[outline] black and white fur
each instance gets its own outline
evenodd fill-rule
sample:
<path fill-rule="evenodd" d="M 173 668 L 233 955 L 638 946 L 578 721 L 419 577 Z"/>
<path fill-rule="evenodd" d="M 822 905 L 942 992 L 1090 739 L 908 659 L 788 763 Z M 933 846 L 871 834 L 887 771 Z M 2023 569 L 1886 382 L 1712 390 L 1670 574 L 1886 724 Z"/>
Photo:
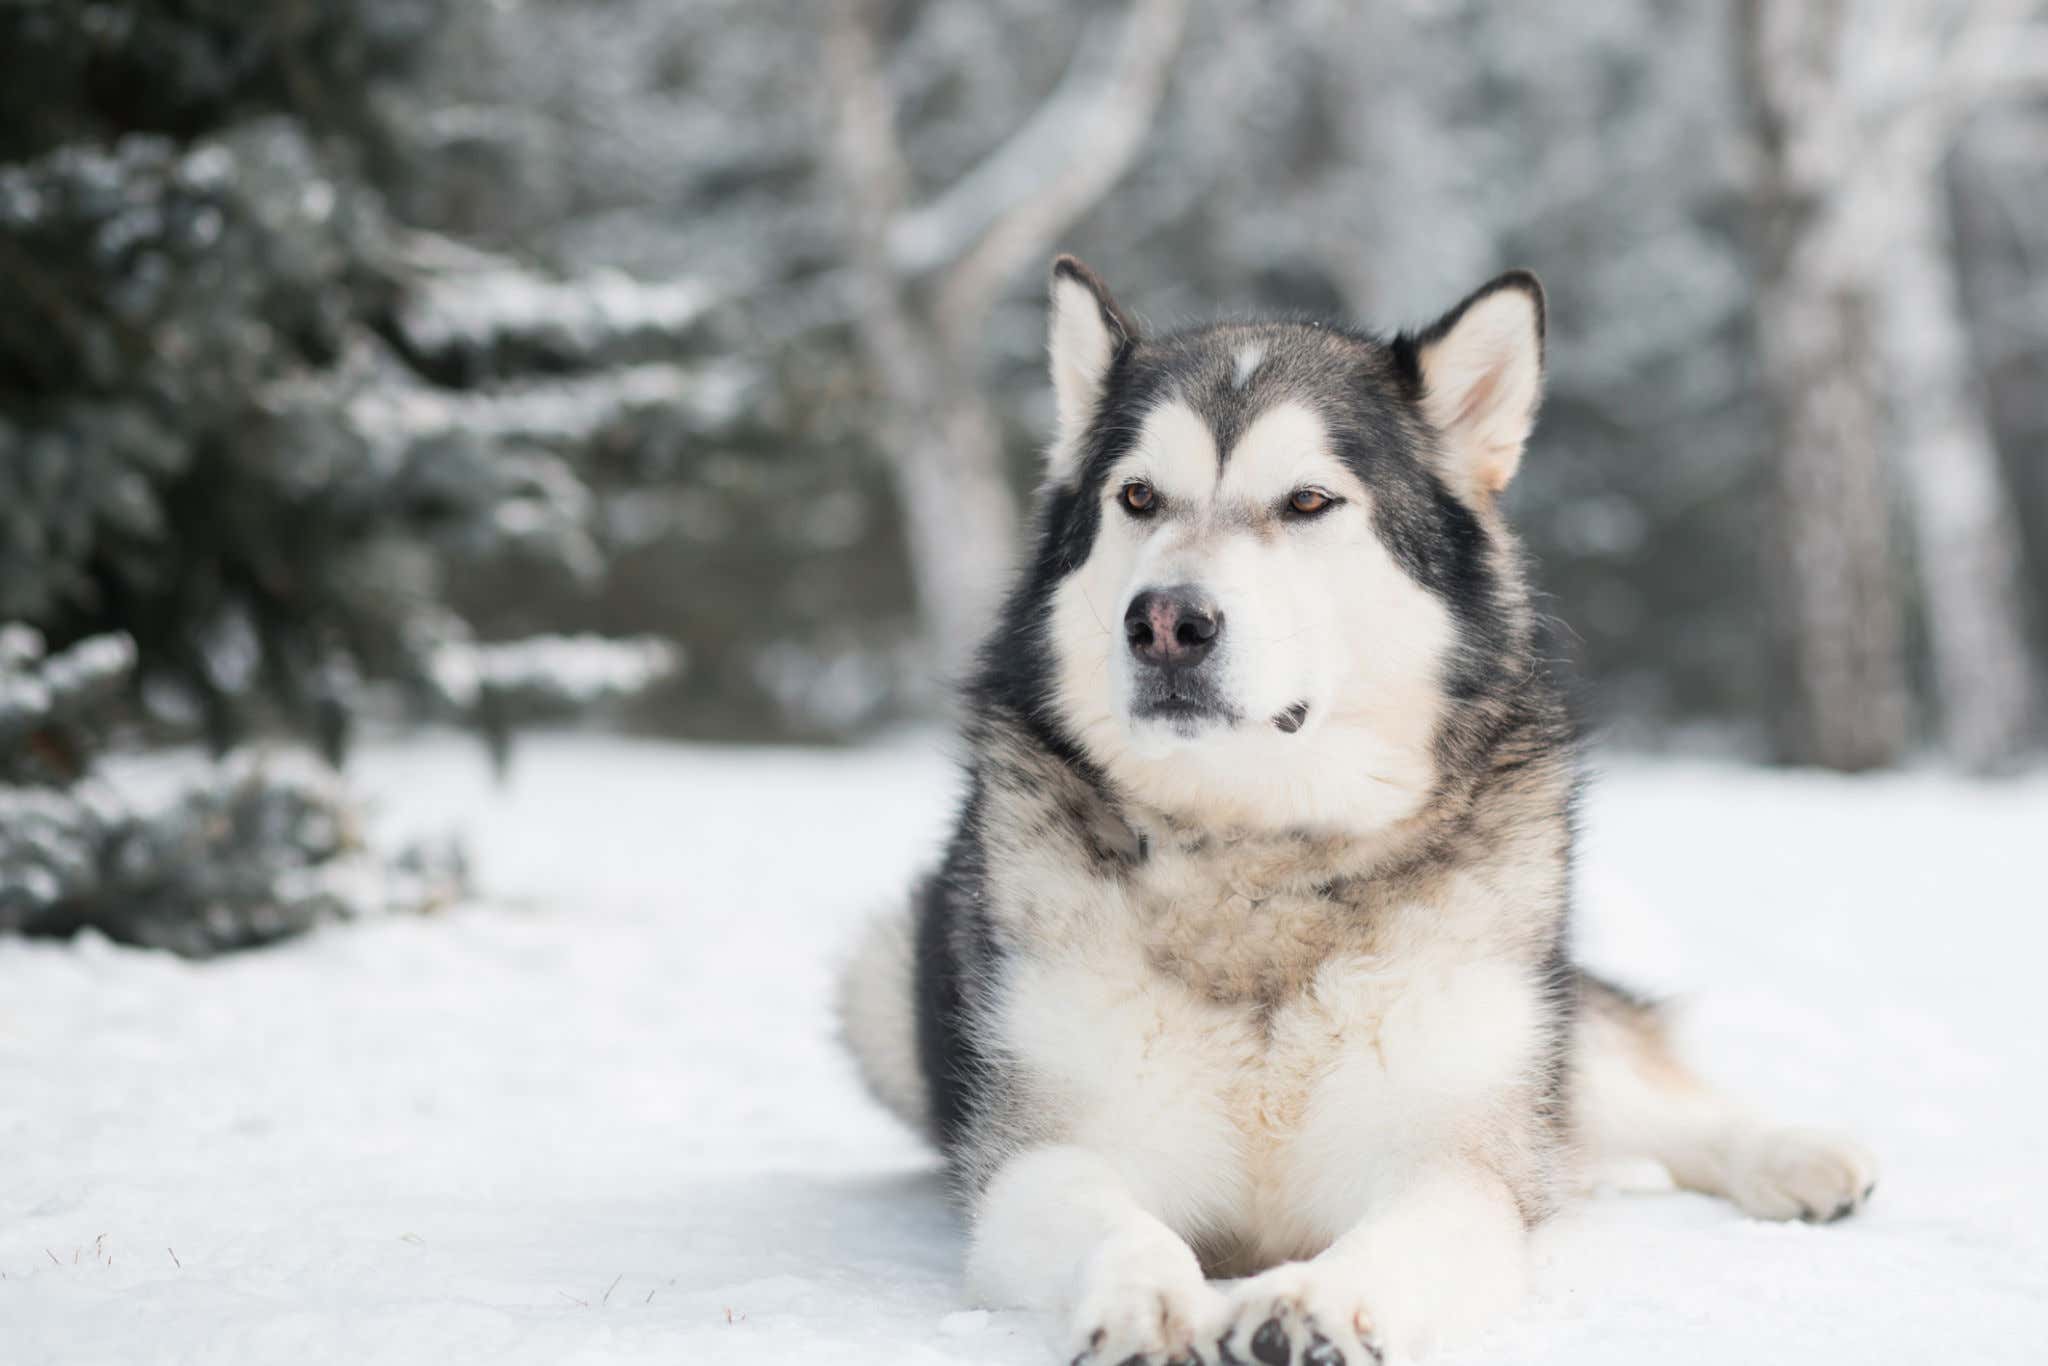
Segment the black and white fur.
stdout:
<path fill-rule="evenodd" d="M 969 698 L 969 793 L 943 863 L 902 912 L 876 922 L 843 983 L 844 1028 L 873 1090 L 941 1145 L 973 1217 L 969 1285 L 988 1304 L 1044 1306 L 1066 1315 L 1065 1358 L 1086 1366 L 1201 1361 L 1332 1366 L 1420 1352 L 1504 1312 L 1522 1295 L 1526 1232 L 1554 1209 L 1585 1158 L 1638 1154 L 1764 1218 L 1838 1218 L 1869 1195 L 1874 1165 L 1853 1142 L 1760 1121 L 1703 1084 L 1670 1053 L 1655 1009 L 1573 967 L 1568 938 L 1575 736 L 1537 653 L 1522 559 L 1496 501 L 1516 471 L 1540 398 L 1544 317 L 1541 287 L 1521 271 L 1494 279 L 1425 331 L 1388 338 L 1303 323 L 1233 323 L 1146 339 L 1087 267 L 1063 257 L 1053 268 L 1050 353 L 1059 416 L 1037 505 L 1035 549 L 988 640 Z"/>

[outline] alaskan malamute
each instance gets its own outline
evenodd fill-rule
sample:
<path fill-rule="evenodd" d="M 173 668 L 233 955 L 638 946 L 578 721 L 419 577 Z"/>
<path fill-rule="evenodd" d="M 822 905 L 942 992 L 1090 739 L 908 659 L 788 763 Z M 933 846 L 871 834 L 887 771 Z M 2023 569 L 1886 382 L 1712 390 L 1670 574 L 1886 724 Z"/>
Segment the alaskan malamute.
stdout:
<path fill-rule="evenodd" d="M 984 649 L 968 698 L 969 793 L 942 864 L 905 910 L 876 923 L 843 982 L 843 1026 L 871 1088 L 943 1149 L 973 1218 L 968 1283 L 989 1304 L 1051 1307 L 1067 1315 L 1067 1358 L 1086 1366 L 1189 1361 L 1330 1366 L 1415 1353 L 1500 1313 L 1523 1292 L 1526 1232 L 1555 1208 L 1582 1159 L 1639 1154 L 1761 1218 L 1835 1220 L 1870 1196 L 1875 1166 L 1852 1141 L 1763 1121 L 1708 1087 L 1671 1051 L 1654 1007 L 1572 965 L 1568 930 L 1576 768 L 1573 725 L 1537 651 L 1523 560 L 1499 507 L 1537 413 L 1543 368 L 1544 294 L 1529 273 L 1502 274 L 1425 329 L 1388 338 L 1311 323 L 1232 323 L 1146 338 L 1085 265 L 1063 257 L 1052 268 L 1050 361 L 1058 415 L 1036 510 L 1035 548 Z"/>

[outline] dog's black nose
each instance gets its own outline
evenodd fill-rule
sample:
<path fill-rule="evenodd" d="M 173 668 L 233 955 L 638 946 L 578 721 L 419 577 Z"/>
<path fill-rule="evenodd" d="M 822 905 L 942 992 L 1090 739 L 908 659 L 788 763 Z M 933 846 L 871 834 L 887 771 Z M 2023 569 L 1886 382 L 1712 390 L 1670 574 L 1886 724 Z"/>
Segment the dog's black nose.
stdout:
<path fill-rule="evenodd" d="M 1222 615 L 1205 596 L 1191 586 L 1181 586 L 1143 591 L 1134 596 L 1124 615 L 1125 638 L 1134 656 L 1148 664 L 1168 668 L 1193 666 L 1212 652 L 1221 630 Z"/>

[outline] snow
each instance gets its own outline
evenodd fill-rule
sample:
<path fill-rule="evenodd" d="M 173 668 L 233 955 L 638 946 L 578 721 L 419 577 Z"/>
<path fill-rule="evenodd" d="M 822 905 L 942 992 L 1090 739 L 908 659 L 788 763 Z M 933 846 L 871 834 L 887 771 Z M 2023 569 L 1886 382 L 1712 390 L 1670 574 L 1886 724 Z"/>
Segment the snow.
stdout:
<path fill-rule="evenodd" d="M 473 842 L 488 905 L 333 928 L 279 948 L 196 965 L 99 941 L 0 945 L 0 1363 L 273 1362 L 1051 1363 L 1037 1318 L 970 1306 L 958 1280 L 962 1236 L 926 1153 L 862 1095 L 830 1035 L 830 967 L 858 921 L 933 851 L 955 786 L 944 741 L 918 735 L 855 753 L 762 752 L 553 735 L 522 744 L 507 787 L 493 787 L 484 753 L 454 737 L 372 747 L 358 768 L 386 826 L 415 834 L 459 824 Z M 1928 775 L 1864 780 L 1617 762 L 1587 803 L 1583 947 L 1598 965 L 1694 1000 L 1690 1031 L 1711 1067 L 1784 1116 L 1848 1126 L 1879 1152 L 1886 1176 L 1869 1213 L 1838 1227 L 1762 1225 L 1712 1201 L 1662 1190 L 1606 1191 L 1540 1235 L 1536 1301 L 1459 1362 L 2040 1361 L 2048 1331 L 2048 1184 L 2041 1181 L 2048 1059 L 2036 987 L 2048 932 L 2034 860 L 2048 821 L 2048 777 L 1984 787 Z"/>
<path fill-rule="evenodd" d="M 483 644 L 453 639 L 434 647 L 429 670 L 439 692 L 458 709 L 474 708 L 486 690 L 560 699 L 565 709 L 586 708 L 634 696 L 675 672 L 683 663 L 682 647 L 652 636 L 615 639 L 586 634 L 540 635 L 507 642 Z"/>
<path fill-rule="evenodd" d="M 746 371 L 733 365 L 686 366 L 664 361 L 649 361 L 588 374 L 510 381 L 480 390 L 451 391 L 420 385 L 391 384 L 351 397 L 346 412 L 357 430 L 375 439 L 417 442 L 462 433 L 489 440 L 519 440 L 564 445 L 582 443 L 624 415 L 651 410 L 671 413 L 691 431 L 714 427 L 732 419 L 748 389 Z M 295 380 L 271 388 L 280 399 L 312 385 Z"/>
<path fill-rule="evenodd" d="M 582 354 L 621 337 L 644 335 L 656 339 L 680 337 L 700 321 L 716 297 L 709 285 L 697 280 L 636 280 L 617 270 L 597 270 L 571 280 L 548 279 L 506 261 L 493 261 L 479 253 L 470 253 L 478 267 L 429 277 L 425 286 L 402 302 L 395 322 L 411 348 L 429 353 L 488 346 L 508 334 L 527 338 L 567 354 Z"/>

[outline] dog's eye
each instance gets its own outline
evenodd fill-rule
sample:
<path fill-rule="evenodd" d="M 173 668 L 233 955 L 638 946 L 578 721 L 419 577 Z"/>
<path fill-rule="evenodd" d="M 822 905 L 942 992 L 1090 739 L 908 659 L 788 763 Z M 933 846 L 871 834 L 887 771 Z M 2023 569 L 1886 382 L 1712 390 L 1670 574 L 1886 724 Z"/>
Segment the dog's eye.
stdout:
<path fill-rule="evenodd" d="M 1328 494 L 1320 489 L 1305 487 L 1293 492 L 1288 503 L 1289 512 L 1304 516 L 1311 516 L 1327 510 L 1336 501 Z"/>
<path fill-rule="evenodd" d="M 1133 513 L 1142 514 L 1151 512 L 1156 507 L 1156 495 L 1152 486 L 1142 480 L 1133 480 L 1123 485 L 1120 494 L 1121 502 Z"/>

